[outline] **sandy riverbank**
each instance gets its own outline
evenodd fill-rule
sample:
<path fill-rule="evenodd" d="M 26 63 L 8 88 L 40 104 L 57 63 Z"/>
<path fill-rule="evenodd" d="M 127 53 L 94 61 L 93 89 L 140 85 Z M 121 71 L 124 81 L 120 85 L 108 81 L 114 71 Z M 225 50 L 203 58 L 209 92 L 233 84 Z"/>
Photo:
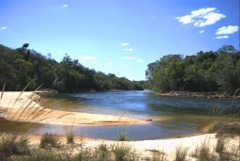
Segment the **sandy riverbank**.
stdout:
<path fill-rule="evenodd" d="M 66 137 L 62 136 L 59 136 L 59 142 L 61 146 L 58 149 L 58 153 L 69 153 L 72 155 L 74 155 L 81 151 L 87 150 L 89 152 L 93 152 L 97 148 L 103 145 L 107 146 L 106 147 L 107 151 L 111 152 L 113 145 L 120 147 L 128 149 L 139 161 L 143 161 L 148 160 L 147 158 L 151 158 L 150 160 L 156 160 L 160 159 L 161 154 L 164 154 L 162 159 L 167 161 L 171 161 L 175 160 L 176 150 L 182 150 L 186 149 L 186 156 L 185 160 L 198 160 L 193 156 L 200 153 L 201 149 L 209 150 L 207 154 L 209 158 L 212 154 L 217 161 L 216 157 L 219 157 L 216 152 L 216 148 L 218 140 L 218 138 L 216 138 L 216 134 L 203 134 L 203 135 L 185 137 L 185 138 L 160 139 L 154 140 L 130 141 L 117 141 L 97 139 L 81 138 L 74 138 L 74 144 L 66 144 Z M 225 139 L 225 150 L 232 153 L 235 156 L 240 156 L 240 151 L 238 150 L 239 146 L 239 136 L 231 137 Z M 29 139 L 30 143 L 33 147 L 38 147 L 41 139 L 41 135 L 25 135 Z"/>
<path fill-rule="evenodd" d="M 35 122 L 47 124 L 61 124 L 65 125 L 98 126 L 114 126 L 126 124 L 143 124 L 147 123 L 147 121 L 134 119 L 122 116 L 123 115 L 117 116 L 113 115 L 93 114 L 74 112 L 55 110 L 50 109 L 40 106 L 40 96 L 32 92 L 4 92 L 0 101 L 0 116 L 5 118 L 5 119 L 18 121 Z"/>

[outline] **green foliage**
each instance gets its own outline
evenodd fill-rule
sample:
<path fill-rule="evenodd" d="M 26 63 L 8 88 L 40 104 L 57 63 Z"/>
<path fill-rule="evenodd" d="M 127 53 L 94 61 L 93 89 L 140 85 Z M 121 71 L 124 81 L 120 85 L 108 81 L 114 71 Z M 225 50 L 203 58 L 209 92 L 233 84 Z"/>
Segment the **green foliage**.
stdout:
<path fill-rule="evenodd" d="M 90 69 L 83 66 L 75 59 L 74 61 L 69 55 L 65 55 L 60 63 L 51 58 L 50 53 L 49 53 L 47 58 L 34 50 L 26 49 L 30 46 L 26 42 L 23 46 L 14 50 L 0 44 L 0 87 L 5 83 L 7 83 L 6 90 L 16 90 L 23 89 L 27 83 L 31 83 L 26 90 L 32 90 L 36 89 L 37 85 L 43 84 L 42 88 L 53 88 L 60 91 L 72 92 L 85 91 L 93 91 L 97 90 L 101 91 L 116 90 L 142 90 L 143 81 L 131 81 L 123 77 L 120 78 L 115 76 L 115 74 L 109 74 L 107 75 L 101 72 L 97 72 L 93 69 Z"/>
<path fill-rule="evenodd" d="M 188 56 L 184 58 L 180 55 L 168 55 L 164 56 L 157 61 L 148 65 L 148 69 L 146 71 L 146 77 L 148 80 L 143 87 L 149 88 L 155 91 L 162 92 L 182 90 L 193 91 L 207 92 L 212 91 L 228 92 L 233 93 L 240 85 L 240 52 L 236 50 L 233 46 L 229 45 L 230 46 L 223 45 L 220 49 L 215 52 L 212 51 L 206 52 L 199 51 L 196 55 Z"/>

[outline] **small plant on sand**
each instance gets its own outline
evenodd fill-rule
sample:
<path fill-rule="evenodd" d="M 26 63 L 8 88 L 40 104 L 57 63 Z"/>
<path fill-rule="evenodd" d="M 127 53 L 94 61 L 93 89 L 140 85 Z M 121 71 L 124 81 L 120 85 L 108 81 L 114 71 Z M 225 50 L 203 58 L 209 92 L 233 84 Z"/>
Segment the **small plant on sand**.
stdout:
<path fill-rule="evenodd" d="M 31 154 L 31 151 L 30 151 L 28 138 L 24 137 L 17 137 L 19 136 L 12 134 L 14 135 L 6 135 L 0 134 L 0 160 L 4 160 L 8 157 L 12 155 L 26 155 Z"/>
<path fill-rule="evenodd" d="M 126 139 L 127 133 L 125 129 L 122 131 L 118 131 L 118 140 L 121 141 L 126 141 Z"/>
<path fill-rule="evenodd" d="M 41 148 L 44 148 L 50 145 L 50 146 L 55 147 L 57 147 L 59 143 L 59 139 L 56 134 L 50 133 L 46 133 L 41 136 L 40 145 Z"/>
<path fill-rule="evenodd" d="M 144 158 L 144 160 L 149 161 L 167 161 L 166 154 L 163 149 L 163 151 L 161 151 L 153 149 L 149 149 L 151 150 L 146 150 L 150 152 L 151 152 L 151 157 L 148 157 Z"/>
<path fill-rule="evenodd" d="M 27 157 L 26 157 L 22 160 L 31 161 L 70 161 L 72 160 L 70 155 L 66 153 L 62 153 L 50 151 L 48 151 L 37 149 L 39 150 L 36 150 L 35 154 L 31 156 Z"/>
<path fill-rule="evenodd" d="M 229 141 L 230 141 L 229 137 L 226 135 L 220 135 L 222 136 L 218 136 L 216 145 L 215 150 L 218 154 L 219 158 L 219 160 L 223 161 L 227 161 L 231 160 L 232 161 L 236 160 L 236 161 L 240 159 L 239 156 L 240 156 L 239 153 L 240 153 L 238 149 L 237 148 L 237 147 L 232 146 Z"/>
<path fill-rule="evenodd" d="M 74 143 L 74 139 L 75 135 L 74 135 L 73 131 L 69 131 L 71 132 L 67 132 L 67 137 L 66 135 L 67 139 L 67 143 L 69 144 L 73 144 Z"/>
<path fill-rule="evenodd" d="M 176 148 L 175 155 L 175 161 L 185 161 L 187 156 L 188 150 L 188 148 L 184 148 L 184 147 L 180 145 L 181 146 L 177 146 Z"/>
<path fill-rule="evenodd" d="M 86 161 L 84 160 L 89 161 L 96 160 L 96 158 L 94 158 L 94 151 L 95 153 L 94 149 L 90 148 L 81 148 L 80 150 L 73 158 L 74 161 Z"/>
<path fill-rule="evenodd" d="M 109 150 L 108 149 L 107 145 L 103 143 L 102 143 L 97 147 L 96 147 L 95 151 L 95 155 L 98 161 L 110 161 L 112 156 Z"/>
<path fill-rule="evenodd" d="M 133 150 L 131 145 L 126 144 L 122 142 L 123 143 L 119 143 L 113 144 L 111 146 L 112 152 L 113 152 L 115 156 L 115 160 L 118 161 L 131 161 L 129 160 L 134 161 L 139 160 L 138 157 L 138 156 L 134 150 Z"/>
<path fill-rule="evenodd" d="M 201 145 L 196 147 L 196 148 L 192 155 L 195 159 L 196 157 L 196 160 L 201 161 L 214 161 L 216 157 L 212 152 L 211 150 L 211 146 L 207 141 L 203 141 L 205 142 L 201 143 Z"/>

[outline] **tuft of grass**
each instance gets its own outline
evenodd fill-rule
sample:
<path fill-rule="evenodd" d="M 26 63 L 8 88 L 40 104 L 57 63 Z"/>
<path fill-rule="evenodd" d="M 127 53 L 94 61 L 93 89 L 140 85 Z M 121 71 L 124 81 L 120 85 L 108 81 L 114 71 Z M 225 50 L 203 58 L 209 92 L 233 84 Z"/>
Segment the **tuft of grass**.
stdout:
<path fill-rule="evenodd" d="M 30 147 L 29 146 L 29 142 L 27 137 L 18 137 L 18 136 L 13 134 L 9 135 L 5 135 L 1 134 L 0 137 L 0 159 L 3 160 L 8 157 L 12 155 L 30 155 L 31 153 Z"/>
<path fill-rule="evenodd" d="M 69 131 L 71 132 L 67 132 L 67 137 L 66 135 L 67 139 L 67 143 L 69 144 L 73 144 L 74 143 L 74 139 L 75 135 L 74 135 L 73 131 Z"/>
<path fill-rule="evenodd" d="M 189 149 L 185 147 L 184 149 L 184 147 L 180 145 L 181 146 L 177 146 L 176 148 L 175 155 L 175 161 L 185 161 L 187 156 L 188 151 Z"/>
<path fill-rule="evenodd" d="M 89 161 L 96 160 L 95 155 L 94 157 L 95 152 L 94 149 L 88 148 L 81 148 L 80 150 L 73 158 L 74 161 L 86 161 L 84 160 Z"/>
<path fill-rule="evenodd" d="M 40 145 L 41 148 L 44 148 L 48 146 L 57 147 L 59 144 L 59 139 L 57 135 L 52 133 L 48 133 L 48 132 L 46 133 L 41 136 Z"/>
<path fill-rule="evenodd" d="M 167 161 L 166 154 L 164 151 L 154 150 L 156 149 L 153 149 L 149 150 L 146 151 L 150 151 L 152 153 L 151 157 L 144 158 L 144 160 L 149 161 Z"/>
<path fill-rule="evenodd" d="M 125 144 L 122 142 L 120 145 L 119 143 L 113 144 L 111 146 L 112 152 L 114 153 L 115 157 L 115 161 L 128 161 L 132 160 L 130 161 L 138 160 L 138 156 L 134 150 L 133 150 L 131 145 Z"/>
<path fill-rule="evenodd" d="M 227 135 L 223 135 L 217 138 L 217 143 L 215 149 L 215 150 L 218 154 L 219 158 L 219 160 L 223 161 L 227 161 L 231 160 L 232 161 L 236 160 L 237 161 L 239 159 L 239 155 L 238 150 L 236 147 L 231 147 L 233 146 L 229 145 L 229 139 Z"/>
<path fill-rule="evenodd" d="M 35 154 L 36 155 L 28 156 L 30 157 L 26 157 L 22 160 L 31 161 L 70 161 L 72 160 L 70 155 L 66 153 L 60 153 L 56 152 L 48 151 L 37 150 Z"/>
<path fill-rule="evenodd" d="M 220 121 L 216 121 L 212 123 L 207 130 L 208 133 L 217 133 L 218 136 L 225 134 L 229 134 L 233 135 L 236 134 L 240 134 L 240 128 L 239 123 L 235 122 L 226 122 Z"/>
<path fill-rule="evenodd" d="M 225 143 L 225 138 L 223 137 L 218 137 L 216 146 L 215 151 L 218 153 L 222 153 L 226 150 Z"/>
<path fill-rule="evenodd" d="M 125 129 L 122 131 L 118 131 L 118 140 L 121 141 L 126 141 L 126 139 L 127 133 Z"/>
<path fill-rule="evenodd" d="M 101 143 L 97 148 L 96 146 L 95 153 L 95 158 L 99 161 L 108 161 L 112 160 L 112 155 L 110 154 L 112 154 L 109 150 L 107 145 L 103 143 Z"/>
<path fill-rule="evenodd" d="M 211 145 L 206 141 L 204 141 L 201 145 L 196 147 L 195 151 L 193 152 L 192 156 L 198 160 L 199 161 L 214 161 L 216 157 L 212 152 L 211 149 Z"/>

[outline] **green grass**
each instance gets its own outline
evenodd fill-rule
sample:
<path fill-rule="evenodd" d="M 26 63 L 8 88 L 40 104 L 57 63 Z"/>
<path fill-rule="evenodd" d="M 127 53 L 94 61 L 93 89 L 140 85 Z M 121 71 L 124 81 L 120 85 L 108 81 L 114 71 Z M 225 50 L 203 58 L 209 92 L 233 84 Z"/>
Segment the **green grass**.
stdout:
<path fill-rule="evenodd" d="M 126 141 L 126 139 L 127 133 L 125 129 L 122 131 L 118 131 L 118 140 L 121 141 Z"/>
<path fill-rule="evenodd" d="M 48 132 L 46 133 L 41 136 L 40 145 L 41 148 L 45 148 L 50 146 L 53 147 L 58 147 L 59 143 L 59 139 L 57 135 L 53 133 L 48 133 Z"/>
<path fill-rule="evenodd" d="M 67 132 L 67 137 L 66 135 L 67 141 L 68 144 L 73 144 L 74 143 L 74 139 L 75 135 L 74 135 L 73 131 L 69 131 L 71 132 Z"/>
<path fill-rule="evenodd" d="M 136 152 L 131 145 L 121 142 L 123 143 L 116 143 L 111 145 L 112 152 L 113 152 L 115 156 L 115 160 L 118 161 L 123 161 L 138 160 L 138 156 Z"/>

